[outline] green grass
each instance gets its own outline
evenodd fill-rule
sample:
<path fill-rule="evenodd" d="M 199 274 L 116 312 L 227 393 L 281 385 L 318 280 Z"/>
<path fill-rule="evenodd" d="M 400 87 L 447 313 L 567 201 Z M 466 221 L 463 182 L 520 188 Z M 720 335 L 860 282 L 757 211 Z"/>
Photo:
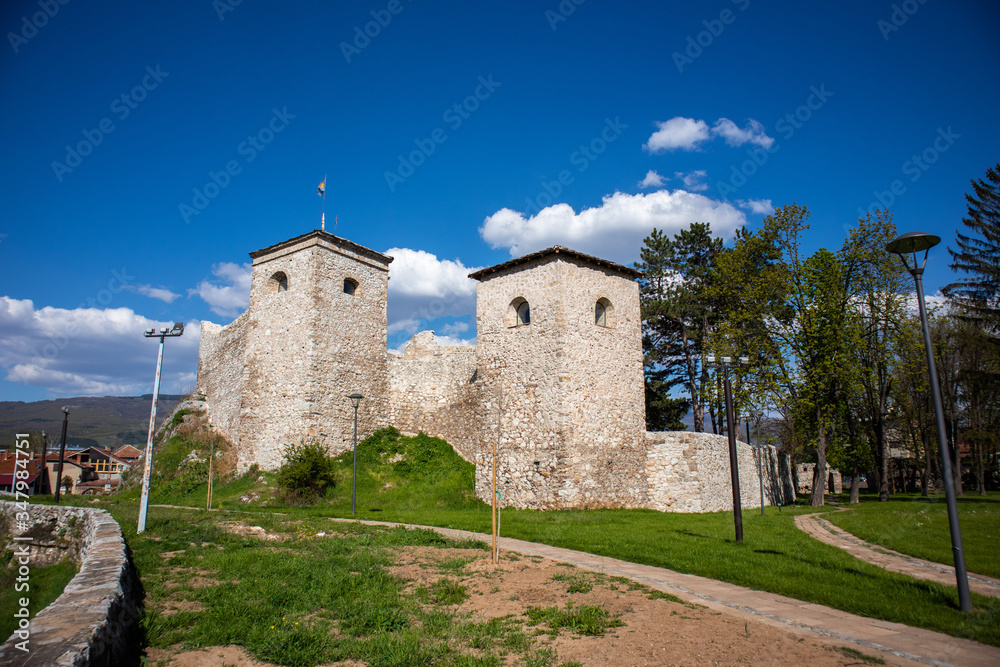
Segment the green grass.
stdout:
<path fill-rule="evenodd" d="M 877 496 L 866 496 L 848 512 L 826 514 L 826 519 L 862 539 L 909 555 L 939 563 L 953 565 L 953 560 L 946 504 L 943 496 L 923 498 L 918 494 L 895 495 L 892 500 L 885 503 L 878 502 Z M 995 549 L 1000 537 L 1000 494 L 992 493 L 984 497 L 970 494 L 958 499 L 964 551 L 968 571 L 1000 578 L 1000 559 L 996 558 Z"/>
<path fill-rule="evenodd" d="M 551 607 L 544 608 L 538 607 L 530 607 L 526 610 L 526 614 L 533 625 L 545 625 L 552 636 L 558 635 L 561 629 L 566 628 L 578 634 L 592 636 L 602 636 L 608 628 L 620 627 L 624 624 L 601 607 L 586 605 L 575 607 L 569 602 L 565 608 Z"/>
<path fill-rule="evenodd" d="M 675 514 L 643 510 L 538 511 L 503 509 L 501 527 L 503 535 L 718 579 L 759 590 L 764 590 L 866 616 L 921 627 L 1000 646 L 1000 600 L 973 595 L 974 614 L 961 614 L 954 588 L 890 573 L 849 556 L 837 548 L 817 542 L 794 527 L 794 515 L 817 509 L 800 506 L 743 513 L 745 541 L 734 542 L 731 513 Z M 489 533 L 491 521 L 489 507 L 473 496 L 474 467 L 457 456 L 445 442 L 422 435 L 410 439 L 387 429 L 358 444 L 358 518 L 438 526 Z M 273 484 L 258 483 L 256 473 L 215 486 L 215 498 L 223 507 L 259 513 L 251 521 L 264 526 L 278 519 L 300 519 L 314 531 L 331 529 L 326 517 L 351 517 L 351 452 L 337 458 L 337 483 L 320 505 L 304 508 L 284 507 L 269 499 Z M 992 558 L 990 542 L 995 540 L 996 517 L 978 520 L 981 509 L 969 498 L 961 504 L 968 562 L 977 564 Z M 186 494 L 153 492 L 153 501 L 204 507 L 204 485 Z M 862 503 L 862 511 L 878 514 L 897 504 Z M 261 493 L 261 501 L 249 504 L 239 503 L 239 496 L 251 491 Z M 135 507 L 135 500 L 123 495 L 110 502 Z M 936 504 L 905 501 L 898 504 L 935 509 Z M 169 515 L 169 511 L 153 507 L 150 520 Z M 851 513 L 833 513 L 838 523 Z M 888 525 L 892 520 L 883 517 L 874 523 Z M 289 513 L 289 517 L 274 517 L 273 511 Z M 456 562 L 448 572 L 461 572 Z M 995 495 L 989 498 L 989 507 L 999 499 Z"/>
<path fill-rule="evenodd" d="M 15 589 L 18 565 L 16 559 L 7 560 L 14 553 L 9 551 L 4 554 L 4 569 L 0 577 L 0 642 L 10 636 L 18 626 L 18 620 L 12 615 L 20 609 L 19 600 L 26 596 L 29 600 L 29 618 L 33 618 L 36 614 L 54 601 L 63 591 L 65 587 L 79 570 L 77 563 L 67 559 L 46 567 L 31 567 L 27 591 L 19 591 Z"/>

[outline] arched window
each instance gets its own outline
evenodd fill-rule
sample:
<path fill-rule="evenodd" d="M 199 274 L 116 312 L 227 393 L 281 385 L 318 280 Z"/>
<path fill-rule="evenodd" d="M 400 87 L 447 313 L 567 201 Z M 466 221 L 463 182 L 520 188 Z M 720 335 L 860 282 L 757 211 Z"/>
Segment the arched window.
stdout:
<path fill-rule="evenodd" d="M 269 278 L 268 293 L 275 293 L 286 292 L 288 288 L 288 279 L 286 273 L 278 271 Z"/>
<path fill-rule="evenodd" d="M 358 283 L 356 280 L 349 278 L 345 278 L 343 288 L 344 293 L 350 296 L 355 296 L 358 287 Z"/>
<path fill-rule="evenodd" d="M 606 298 L 601 298 L 596 302 L 595 309 L 595 325 L 607 328 L 614 328 L 615 324 L 614 319 L 614 308 L 610 301 Z"/>
<path fill-rule="evenodd" d="M 527 301 L 522 297 L 517 297 L 511 303 L 509 307 L 506 322 L 508 327 L 515 327 L 530 325 L 530 307 Z"/>

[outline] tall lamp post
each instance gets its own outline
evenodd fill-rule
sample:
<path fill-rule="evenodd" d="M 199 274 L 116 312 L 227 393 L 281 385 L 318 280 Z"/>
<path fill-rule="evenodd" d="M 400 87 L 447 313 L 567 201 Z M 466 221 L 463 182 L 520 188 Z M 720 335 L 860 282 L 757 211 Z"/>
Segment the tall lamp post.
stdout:
<path fill-rule="evenodd" d="M 54 494 L 54 502 L 58 505 L 60 498 L 60 488 L 62 479 L 63 467 L 63 463 L 65 452 L 68 425 L 69 407 L 63 407 L 64 416 L 59 457 L 57 465 L 57 476 Z"/>
<path fill-rule="evenodd" d="M 159 350 L 155 376 L 152 404 L 145 455 L 143 480 L 139 515 L 138 520 L 137 533 L 145 532 L 152 465 L 153 443 L 156 413 L 165 337 L 178 337 L 184 334 L 184 322 L 176 322 L 172 329 L 162 328 L 157 332 L 153 329 L 146 330 L 143 335 L 148 338 L 159 338 Z"/>
<path fill-rule="evenodd" d="M 357 392 L 346 397 L 352 402 L 354 410 L 353 467 L 352 492 L 352 514 L 356 514 L 356 484 L 357 462 L 357 418 L 358 408 L 363 396 Z"/>
<path fill-rule="evenodd" d="M 729 372 L 731 368 L 750 365 L 748 357 L 742 356 L 735 360 L 729 356 L 720 357 L 718 363 L 715 356 L 707 355 L 706 362 L 710 365 L 724 370 L 724 385 L 727 429 L 728 435 L 732 485 L 735 532 L 737 542 L 743 542 L 743 529 L 738 465 L 735 428 L 735 421 Z"/>
<path fill-rule="evenodd" d="M 922 232 L 909 232 L 898 237 L 885 246 L 887 252 L 899 255 L 910 275 L 914 278 L 920 315 L 936 422 L 946 497 L 951 539 L 960 605 L 962 612 L 971 612 L 972 608 L 958 515 L 956 498 L 946 435 L 940 387 L 926 313 L 922 283 L 922 278 L 929 250 L 940 242 L 940 237 Z M 924 252 L 923 262 L 918 266 L 917 252 Z M 912 254 L 913 266 L 907 260 L 907 254 Z"/>

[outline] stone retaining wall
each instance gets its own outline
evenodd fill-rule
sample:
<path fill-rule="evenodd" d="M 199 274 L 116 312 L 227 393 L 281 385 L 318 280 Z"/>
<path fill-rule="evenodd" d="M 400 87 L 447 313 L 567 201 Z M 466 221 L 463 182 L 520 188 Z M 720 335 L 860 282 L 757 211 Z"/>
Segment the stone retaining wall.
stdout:
<path fill-rule="evenodd" d="M 712 512 L 732 509 L 732 488 L 729 458 L 728 440 L 724 435 L 685 432 L 647 432 L 647 475 L 649 508 L 662 511 L 689 512 Z M 790 504 L 794 497 L 790 468 L 786 456 L 779 454 L 774 447 L 755 448 L 737 440 L 737 457 L 739 470 L 741 506 L 746 507 L 759 507 L 761 503 L 761 478 L 764 486 L 764 505 Z"/>
<path fill-rule="evenodd" d="M 54 665 L 78 667 L 124 664 L 129 654 L 129 633 L 137 626 L 138 616 L 136 603 L 138 588 L 120 528 L 108 512 L 99 509 L 58 506 L 28 505 L 26 525 L 16 502 L 0 501 L 0 511 L 7 519 L 14 536 L 34 534 L 40 531 L 64 535 L 72 539 L 80 558 L 80 570 L 57 599 L 31 619 L 26 653 L 16 646 L 24 640 L 16 633 L 0 646 L 0 665 Z M 29 567 L 35 564 L 35 557 L 41 547 L 36 545 L 29 556 Z M 28 542 L 15 542 L 15 553 L 20 545 Z"/>

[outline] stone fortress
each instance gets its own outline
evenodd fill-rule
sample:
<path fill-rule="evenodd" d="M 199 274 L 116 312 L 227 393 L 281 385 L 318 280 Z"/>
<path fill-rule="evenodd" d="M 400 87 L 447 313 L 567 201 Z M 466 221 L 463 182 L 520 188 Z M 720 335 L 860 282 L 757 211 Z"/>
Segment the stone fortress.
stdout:
<path fill-rule="evenodd" d="M 400 353 L 387 351 L 387 297 L 390 257 L 324 231 L 316 230 L 249 254 L 254 262 L 248 310 L 226 327 L 203 321 L 197 385 L 208 401 L 210 423 L 237 446 L 240 470 L 257 463 L 262 469 L 277 469 L 286 445 L 307 441 L 323 442 L 334 455 L 352 448 L 354 410 L 346 395 L 363 394 L 358 413 L 358 440 L 390 424 L 407 433 L 420 431 L 446 439 L 462 457 L 476 464 L 476 493 L 483 500 L 490 500 L 494 444 L 497 450 L 498 484 L 505 505 L 523 508 L 625 507 L 687 512 L 713 511 L 732 508 L 727 438 L 698 432 L 646 432 L 638 271 L 557 245 L 469 274 L 477 282 L 477 346 L 439 347 L 431 330 L 416 334 Z M 771 447 L 757 448 L 738 443 L 742 505 L 759 507 L 762 477 L 765 504 L 789 503 L 793 492 L 788 461 Z"/>

